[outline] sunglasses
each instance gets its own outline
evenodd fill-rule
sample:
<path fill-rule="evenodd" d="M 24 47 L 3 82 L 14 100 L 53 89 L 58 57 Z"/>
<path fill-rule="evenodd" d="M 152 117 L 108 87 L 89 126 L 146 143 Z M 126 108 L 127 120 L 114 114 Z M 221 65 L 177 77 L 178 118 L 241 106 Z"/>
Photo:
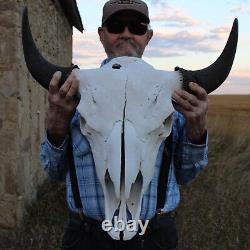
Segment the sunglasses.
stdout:
<path fill-rule="evenodd" d="M 148 29 L 148 24 L 138 21 L 132 21 L 112 20 L 108 20 L 105 25 L 107 28 L 108 32 L 114 34 L 118 34 L 124 32 L 126 26 L 130 32 L 131 33 L 135 35 L 145 35 Z"/>

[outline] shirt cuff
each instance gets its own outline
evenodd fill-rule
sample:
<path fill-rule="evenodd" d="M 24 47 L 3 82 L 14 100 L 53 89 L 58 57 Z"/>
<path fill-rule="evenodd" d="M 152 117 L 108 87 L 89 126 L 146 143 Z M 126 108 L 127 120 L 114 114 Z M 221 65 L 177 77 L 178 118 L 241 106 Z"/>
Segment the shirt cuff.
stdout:
<path fill-rule="evenodd" d="M 45 168 L 49 166 L 54 168 L 57 169 L 57 167 L 62 156 L 65 151 L 66 153 L 68 142 L 68 136 L 67 136 L 62 144 L 58 147 L 57 147 L 50 143 L 50 142 L 47 136 L 47 133 L 45 133 L 45 137 L 42 144 L 41 145 L 40 157 L 41 161 L 45 167 Z"/>
<path fill-rule="evenodd" d="M 69 136 L 67 134 L 64 140 L 60 146 L 56 146 L 52 144 L 49 140 L 48 134 L 46 130 L 45 136 L 45 140 L 44 140 L 52 150 L 59 151 L 64 151 L 67 145 L 68 140 Z"/>
<path fill-rule="evenodd" d="M 192 164 L 198 163 L 203 161 L 207 161 L 208 149 L 208 133 L 206 130 L 205 134 L 206 133 L 204 142 L 206 143 L 202 144 L 194 144 L 190 142 L 186 137 L 186 139 L 183 143 L 182 159 L 184 164 Z"/>
<path fill-rule="evenodd" d="M 204 133 L 202 142 L 204 142 L 200 144 L 194 143 L 193 143 L 189 140 L 187 136 L 186 137 L 184 143 L 186 143 L 186 144 L 195 146 L 199 147 L 203 147 L 208 145 L 208 133 L 207 128 Z"/>

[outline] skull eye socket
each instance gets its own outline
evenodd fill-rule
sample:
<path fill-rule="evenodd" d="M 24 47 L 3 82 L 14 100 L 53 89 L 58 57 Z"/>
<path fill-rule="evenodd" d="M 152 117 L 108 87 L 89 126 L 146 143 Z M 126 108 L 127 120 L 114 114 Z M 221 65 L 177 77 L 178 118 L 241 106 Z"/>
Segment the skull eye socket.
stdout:
<path fill-rule="evenodd" d="M 82 117 L 80 117 L 81 126 L 82 128 L 86 126 L 86 120 Z"/>
<path fill-rule="evenodd" d="M 166 118 L 163 122 L 164 127 L 165 126 L 167 122 L 168 118 Z"/>
<path fill-rule="evenodd" d="M 169 127 L 171 125 L 172 119 L 172 114 L 168 116 L 163 122 L 164 127 Z"/>
<path fill-rule="evenodd" d="M 166 137 L 170 134 L 172 127 L 172 114 L 171 114 L 163 121 L 162 125 L 163 125 L 159 134 L 157 135 L 160 137 Z"/>
<path fill-rule="evenodd" d="M 86 135 L 90 135 L 93 133 L 90 132 L 88 127 L 87 126 L 86 120 L 82 117 L 80 117 L 80 128 L 83 134 Z"/>

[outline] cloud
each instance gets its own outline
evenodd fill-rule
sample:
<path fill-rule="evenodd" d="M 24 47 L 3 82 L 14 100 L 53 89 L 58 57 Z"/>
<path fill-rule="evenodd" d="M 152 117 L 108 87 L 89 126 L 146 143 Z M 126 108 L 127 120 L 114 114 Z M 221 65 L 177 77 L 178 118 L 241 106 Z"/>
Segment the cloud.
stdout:
<path fill-rule="evenodd" d="M 248 77 L 236 77 L 230 76 L 227 81 L 229 84 L 233 84 L 237 83 L 238 86 L 243 86 L 244 88 L 244 86 L 248 87 L 249 91 L 250 94 L 250 78 Z"/>
<path fill-rule="evenodd" d="M 74 34 L 73 38 L 73 59 L 74 63 L 78 65 L 82 68 L 90 67 L 93 66 L 98 67 L 103 59 L 107 58 L 106 57 L 98 36 L 95 32 L 89 32 L 84 35 L 84 36 L 78 33 Z"/>
<path fill-rule="evenodd" d="M 250 72 L 240 70 L 242 71 L 232 71 L 227 79 L 223 85 L 217 90 L 216 90 L 215 94 L 250 94 Z"/>
<path fill-rule="evenodd" d="M 216 27 L 210 30 L 210 32 L 209 37 L 212 39 L 223 40 L 227 39 L 230 33 L 232 26 L 231 28 L 231 23 L 230 25 L 224 26 L 222 26 Z"/>
<path fill-rule="evenodd" d="M 156 15 L 151 17 L 151 21 L 154 22 L 164 22 L 166 27 L 167 26 L 186 27 L 188 27 L 195 26 L 199 24 L 199 22 L 193 18 L 189 16 L 184 14 L 183 12 L 179 10 L 175 10 L 174 12 L 169 11 L 169 9 L 166 13 L 164 10 L 162 11 Z"/>
<path fill-rule="evenodd" d="M 217 52 L 218 50 L 214 43 L 211 43 L 211 39 L 210 36 L 204 35 L 200 33 L 194 32 L 181 31 L 181 32 L 172 33 L 164 32 L 155 32 L 153 39 L 150 43 L 149 48 L 147 55 L 149 57 L 162 57 L 166 56 L 169 57 L 182 56 L 189 52 L 201 52 L 205 53 L 212 52 Z M 154 56 L 153 52 L 157 53 Z"/>
<path fill-rule="evenodd" d="M 174 57 L 178 57 L 183 55 L 182 53 L 177 51 L 178 50 L 174 51 L 164 48 L 148 48 L 144 55 L 146 56 L 144 57 L 151 58 L 165 58 Z"/>
<path fill-rule="evenodd" d="M 180 31 L 173 32 L 167 31 L 163 31 L 158 29 L 154 33 L 153 39 L 150 42 L 149 46 L 148 46 L 144 56 L 148 58 L 160 58 L 167 57 L 165 58 L 185 56 L 190 53 L 208 53 L 219 52 L 220 44 L 225 42 L 225 37 L 229 35 L 230 27 L 224 26 L 219 26 L 221 27 L 216 27 L 205 33 L 191 30 L 189 31 L 184 30 Z M 90 32 L 83 35 L 77 32 L 74 36 L 73 43 L 73 54 L 74 62 L 82 67 L 99 66 L 101 61 L 106 57 L 104 50 L 99 40 L 99 38 L 96 32 Z"/>
<path fill-rule="evenodd" d="M 219 26 L 221 27 L 217 27 L 209 31 L 212 33 L 218 35 L 224 34 L 228 35 L 231 29 L 231 27 L 227 26 Z"/>
<path fill-rule="evenodd" d="M 204 34 L 197 32 L 188 32 L 186 31 L 172 32 L 159 31 L 154 33 L 154 36 L 149 45 L 144 55 L 148 58 L 176 57 L 183 56 L 191 52 L 199 53 L 203 53 L 218 52 L 217 44 L 220 39 L 220 37 L 213 34 Z M 104 50 L 102 46 L 96 33 L 92 32 L 87 34 L 84 36 L 78 33 L 74 35 L 73 44 L 73 53 L 74 63 L 79 65 L 80 67 L 99 66 L 101 61 L 106 57 Z M 216 29 L 212 32 L 216 33 Z M 222 30 L 219 27 L 218 30 Z"/>
<path fill-rule="evenodd" d="M 246 95 L 247 93 L 249 96 L 250 92 L 250 72 L 246 71 L 238 70 L 234 70 L 236 71 L 232 71 L 229 76 L 226 80 L 213 94 L 242 94 Z"/>
<path fill-rule="evenodd" d="M 250 13 L 250 7 L 249 3 L 248 3 L 244 1 L 244 2 L 237 4 L 231 7 L 230 11 L 233 13 L 238 13 L 245 14 L 249 15 Z"/>
<path fill-rule="evenodd" d="M 162 7 L 168 6 L 168 5 L 165 0 L 149 0 L 146 2 L 148 2 L 153 6 L 159 6 L 160 5 Z"/>
<path fill-rule="evenodd" d="M 191 44 L 199 42 L 203 40 L 204 38 L 203 36 L 197 33 L 193 33 L 185 31 L 182 31 L 173 33 L 163 32 L 156 32 L 154 37 L 153 40 L 153 44 L 156 45 L 163 45 L 163 44 L 168 46 L 179 45 Z"/>
<path fill-rule="evenodd" d="M 154 22 L 164 22 L 165 26 L 187 27 L 190 27 L 195 26 L 199 24 L 199 21 L 195 19 L 190 15 L 187 14 L 183 9 L 175 7 L 168 5 L 165 4 L 161 9 L 160 7 L 160 11 L 151 17 L 151 21 Z"/>
<path fill-rule="evenodd" d="M 250 72 L 246 71 L 233 71 L 230 75 L 228 79 L 228 82 L 233 83 L 237 82 L 238 84 L 243 85 L 247 85 L 249 88 L 250 90 Z"/>

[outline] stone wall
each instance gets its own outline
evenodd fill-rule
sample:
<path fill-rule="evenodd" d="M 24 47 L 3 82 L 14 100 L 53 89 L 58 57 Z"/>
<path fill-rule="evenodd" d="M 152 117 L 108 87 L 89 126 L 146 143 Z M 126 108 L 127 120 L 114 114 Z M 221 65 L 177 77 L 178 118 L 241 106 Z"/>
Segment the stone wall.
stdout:
<path fill-rule="evenodd" d="M 69 66 L 72 59 L 72 30 L 58 0 L 0 0 L 0 229 L 4 230 L 14 228 L 18 225 L 21 220 L 26 205 L 35 199 L 37 186 L 44 180 L 45 175 L 39 163 L 39 147 L 44 134 L 44 124 L 47 101 L 46 91 L 33 80 L 26 67 L 23 56 L 21 38 L 21 17 L 24 6 L 28 6 L 30 22 L 33 35 L 38 46 L 46 58 L 52 62 L 65 66 Z"/>

